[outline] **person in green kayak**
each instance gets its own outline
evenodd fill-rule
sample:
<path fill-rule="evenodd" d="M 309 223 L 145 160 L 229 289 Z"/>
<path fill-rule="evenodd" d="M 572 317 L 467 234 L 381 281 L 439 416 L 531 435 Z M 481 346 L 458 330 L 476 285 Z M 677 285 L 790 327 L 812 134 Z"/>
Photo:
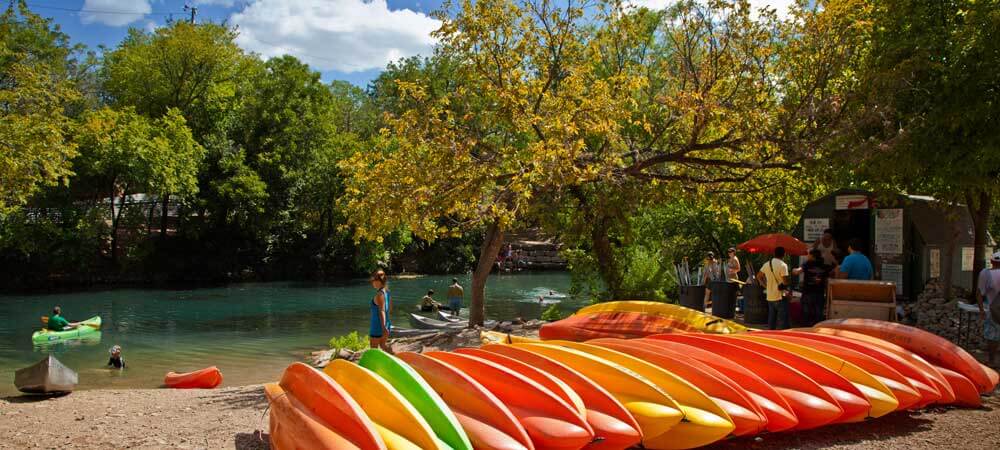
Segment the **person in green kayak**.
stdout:
<path fill-rule="evenodd" d="M 47 326 L 48 329 L 54 331 L 63 331 L 75 329 L 80 326 L 80 322 L 70 322 L 61 316 L 61 310 L 60 306 L 55 306 L 53 309 L 53 315 L 48 319 Z"/>

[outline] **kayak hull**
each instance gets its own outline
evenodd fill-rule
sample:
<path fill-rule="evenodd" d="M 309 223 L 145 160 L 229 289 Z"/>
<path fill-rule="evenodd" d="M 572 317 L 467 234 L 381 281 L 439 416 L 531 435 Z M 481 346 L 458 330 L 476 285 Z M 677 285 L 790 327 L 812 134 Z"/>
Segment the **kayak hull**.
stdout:
<path fill-rule="evenodd" d="M 424 380 L 438 393 L 457 418 L 468 436 L 474 448 L 488 450 L 510 450 L 534 448 L 527 433 L 510 411 L 498 398 L 469 376 L 444 362 L 414 352 L 405 352 L 395 355 L 419 373 Z"/>
<path fill-rule="evenodd" d="M 170 372 L 166 374 L 164 381 L 164 386 L 169 388 L 182 389 L 211 389 L 219 386 L 223 379 L 221 372 L 217 367 L 213 366 L 193 372 L 183 373 Z"/>
<path fill-rule="evenodd" d="M 412 368 L 393 356 L 379 349 L 371 349 L 364 352 L 358 364 L 370 370 L 381 377 L 396 389 L 399 394 L 411 404 L 424 418 L 440 440 L 455 450 L 471 450 L 472 446 L 457 419 L 445 403 L 432 387 Z"/>
<path fill-rule="evenodd" d="M 73 391 L 78 382 L 78 374 L 64 365 L 53 356 L 49 355 L 44 359 L 33 365 L 16 371 L 14 383 L 16 388 L 23 393 L 45 395 L 67 393 Z"/>

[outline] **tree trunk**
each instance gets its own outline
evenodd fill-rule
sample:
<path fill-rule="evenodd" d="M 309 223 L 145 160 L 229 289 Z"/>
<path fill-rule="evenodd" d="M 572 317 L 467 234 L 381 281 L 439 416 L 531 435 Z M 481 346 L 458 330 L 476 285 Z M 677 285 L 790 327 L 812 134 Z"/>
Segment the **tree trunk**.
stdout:
<path fill-rule="evenodd" d="M 160 234 L 161 239 L 166 236 L 167 223 L 168 219 L 168 205 L 170 194 L 164 194 L 162 200 L 161 206 L 162 208 L 161 213 Z"/>
<path fill-rule="evenodd" d="M 949 232 L 944 254 L 944 261 L 942 265 L 942 270 L 941 279 L 946 299 L 950 301 L 952 298 L 953 272 L 955 252 L 958 237 L 960 234 L 958 227 L 958 221 L 954 219 L 951 215 L 945 214 L 944 216 Z"/>
<path fill-rule="evenodd" d="M 485 318 L 485 291 L 486 283 L 502 244 L 504 232 L 497 220 L 488 226 L 481 249 L 477 265 L 472 277 L 472 297 L 470 307 L 470 326 L 483 325 Z"/>
<path fill-rule="evenodd" d="M 978 199 L 971 194 L 967 194 L 967 204 L 974 226 L 974 253 L 972 287 L 972 291 L 976 291 L 978 284 L 978 278 L 980 273 L 985 267 L 986 254 L 985 253 L 985 248 L 987 244 L 987 230 L 989 226 L 991 213 L 992 199 L 990 195 L 985 189 L 979 192 Z"/>
<path fill-rule="evenodd" d="M 594 225 L 591 231 L 591 238 L 593 250 L 601 277 L 607 286 L 608 292 L 611 298 L 617 298 L 621 293 L 623 275 L 619 269 L 617 262 L 615 259 L 614 250 L 608 236 L 609 224 L 609 220 L 605 217 L 591 217 Z"/>
<path fill-rule="evenodd" d="M 112 225 L 111 234 L 111 260 L 113 266 L 117 267 L 118 263 L 117 253 L 118 243 L 118 232 L 121 215 L 124 209 L 127 198 L 127 189 L 122 190 L 120 205 L 116 213 L 114 205 L 115 203 L 116 193 L 112 191 L 111 200 Z"/>

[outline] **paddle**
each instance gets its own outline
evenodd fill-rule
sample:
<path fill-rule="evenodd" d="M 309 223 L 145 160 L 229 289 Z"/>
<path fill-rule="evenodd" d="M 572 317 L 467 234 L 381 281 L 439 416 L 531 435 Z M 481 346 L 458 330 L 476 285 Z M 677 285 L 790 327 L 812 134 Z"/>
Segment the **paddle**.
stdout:
<path fill-rule="evenodd" d="M 41 321 L 43 325 L 47 325 L 48 323 L 49 317 L 47 316 L 41 316 Z M 99 329 L 100 328 L 97 324 L 87 323 L 80 323 L 80 325 L 84 325 Z"/>

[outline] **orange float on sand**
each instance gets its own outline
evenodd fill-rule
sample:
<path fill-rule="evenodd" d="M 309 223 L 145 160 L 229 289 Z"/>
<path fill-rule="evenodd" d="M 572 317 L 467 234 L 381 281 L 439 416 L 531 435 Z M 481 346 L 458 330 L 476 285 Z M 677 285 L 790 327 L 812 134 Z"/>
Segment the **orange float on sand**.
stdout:
<path fill-rule="evenodd" d="M 165 375 L 164 384 L 168 388 L 186 389 L 198 388 L 207 389 L 215 388 L 221 384 L 222 380 L 222 375 L 217 367 L 213 366 L 193 372 L 183 373 L 170 372 Z"/>

